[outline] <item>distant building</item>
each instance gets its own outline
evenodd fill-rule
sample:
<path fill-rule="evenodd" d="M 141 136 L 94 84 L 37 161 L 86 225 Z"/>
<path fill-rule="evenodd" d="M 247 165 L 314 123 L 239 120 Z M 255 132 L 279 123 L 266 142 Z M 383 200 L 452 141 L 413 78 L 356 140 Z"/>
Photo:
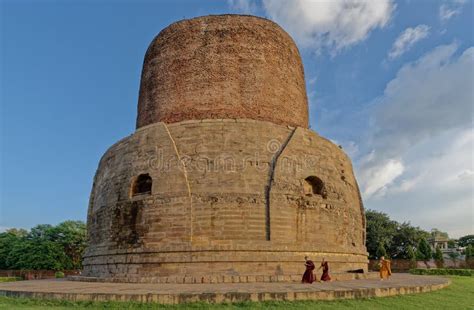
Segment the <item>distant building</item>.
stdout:
<path fill-rule="evenodd" d="M 450 240 L 448 235 L 446 232 L 442 232 L 436 229 L 432 229 L 431 232 L 431 236 L 428 240 L 429 243 L 432 250 L 436 250 L 436 248 L 440 248 L 443 252 L 447 252 L 449 251 L 448 246 L 448 241 Z"/>

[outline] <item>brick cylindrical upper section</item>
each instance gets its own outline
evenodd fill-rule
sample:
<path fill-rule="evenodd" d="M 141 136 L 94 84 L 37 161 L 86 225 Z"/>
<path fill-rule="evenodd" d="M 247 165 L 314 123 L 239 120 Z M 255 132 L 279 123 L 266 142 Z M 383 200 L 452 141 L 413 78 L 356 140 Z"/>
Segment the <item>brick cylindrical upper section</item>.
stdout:
<path fill-rule="evenodd" d="M 297 47 L 289 35 L 274 22 L 259 17 L 236 15 L 218 15 L 201 17 L 177 22 L 162 30 L 149 46 L 145 56 L 142 73 L 138 106 L 137 128 L 156 122 L 174 123 L 185 120 L 219 118 L 244 118 L 269 121 L 279 124 L 308 127 L 308 107 L 302 62 Z"/>

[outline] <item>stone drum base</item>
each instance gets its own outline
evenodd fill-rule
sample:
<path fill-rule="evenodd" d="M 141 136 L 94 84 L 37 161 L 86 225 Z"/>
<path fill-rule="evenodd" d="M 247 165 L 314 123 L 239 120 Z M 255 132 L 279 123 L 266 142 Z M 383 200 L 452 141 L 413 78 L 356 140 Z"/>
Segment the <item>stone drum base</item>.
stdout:
<path fill-rule="evenodd" d="M 223 303 L 249 301 L 262 301 L 277 300 L 282 301 L 305 300 L 328 300 L 379 297 L 428 292 L 444 288 L 450 284 L 449 279 L 429 276 L 419 276 L 404 274 L 396 274 L 389 280 L 381 281 L 377 279 L 370 279 L 307 284 L 275 282 L 267 283 L 235 283 L 213 284 L 164 284 L 112 283 L 85 282 L 61 280 L 38 280 L 0 283 L 0 296 L 40 298 L 76 301 L 126 301 L 153 302 L 165 304 L 173 304 L 193 302 Z"/>

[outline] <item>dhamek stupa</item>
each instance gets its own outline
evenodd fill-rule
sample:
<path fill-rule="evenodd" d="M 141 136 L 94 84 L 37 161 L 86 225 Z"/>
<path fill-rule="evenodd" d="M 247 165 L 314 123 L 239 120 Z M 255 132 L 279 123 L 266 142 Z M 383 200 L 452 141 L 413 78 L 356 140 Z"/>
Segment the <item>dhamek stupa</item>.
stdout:
<path fill-rule="evenodd" d="M 367 270 L 364 211 L 358 187 L 349 158 L 339 147 L 308 128 L 308 106 L 302 62 L 297 47 L 289 35 L 274 22 L 253 16 L 222 15 L 201 17 L 177 22 L 164 29 L 151 43 L 145 55 L 141 80 L 136 131 L 109 148 L 101 159 L 94 180 L 88 212 L 88 245 L 84 258 L 83 276 L 106 281 L 174 283 L 191 283 L 299 281 L 304 270 L 304 256 L 308 255 L 317 264 L 323 257 L 330 263 L 332 274 L 341 279 Z"/>

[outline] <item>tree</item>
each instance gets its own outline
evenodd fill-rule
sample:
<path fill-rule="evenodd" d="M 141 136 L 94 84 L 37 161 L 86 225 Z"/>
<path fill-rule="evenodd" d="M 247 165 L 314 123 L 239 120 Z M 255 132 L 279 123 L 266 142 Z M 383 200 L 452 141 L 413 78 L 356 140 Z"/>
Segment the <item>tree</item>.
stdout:
<path fill-rule="evenodd" d="M 467 235 L 458 239 L 458 245 L 462 247 L 468 247 L 466 246 L 470 245 L 474 246 L 474 235 Z"/>
<path fill-rule="evenodd" d="M 451 239 L 452 240 L 448 240 L 448 248 L 452 249 L 456 248 L 456 241 Z"/>
<path fill-rule="evenodd" d="M 427 239 L 430 235 L 429 233 L 417 227 L 412 226 L 409 222 L 399 223 L 390 219 L 387 214 L 371 210 L 366 210 L 366 242 L 367 250 L 369 253 L 369 258 L 374 259 L 378 257 L 377 250 L 381 243 L 384 247 L 387 255 L 392 258 L 409 259 L 409 248 L 412 250 L 417 247 L 421 239 Z"/>
<path fill-rule="evenodd" d="M 397 223 L 389 218 L 387 214 L 371 210 L 366 210 L 366 246 L 369 253 L 369 257 L 373 259 L 378 258 L 377 251 L 381 244 L 384 248 L 390 248 L 395 233 L 397 228 Z"/>
<path fill-rule="evenodd" d="M 466 247 L 465 252 L 465 261 L 469 269 L 474 267 L 474 246 L 470 244 Z"/>
<path fill-rule="evenodd" d="M 473 258 L 474 256 L 474 246 L 470 244 L 466 247 L 465 252 L 466 261 L 469 258 Z"/>
<path fill-rule="evenodd" d="M 392 240 L 391 246 L 388 250 L 392 258 L 409 259 L 408 254 L 409 249 L 413 250 L 419 243 L 421 239 L 428 238 L 429 235 L 428 232 L 422 230 L 418 227 L 413 226 L 408 222 L 404 222 L 406 223 L 398 224 Z"/>
<path fill-rule="evenodd" d="M 48 225 L 38 225 L 34 227 L 29 231 L 13 229 L 0 234 L 0 269 L 45 269 L 56 270 L 77 269 L 81 268 L 81 261 L 86 242 L 86 228 L 84 223 L 79 221 L 66 221 L 56 226 Z"/>
<path fill-rule="evenodd" d="M 415 251 L 414 253 L 413 247 L 409 246 L 407 249 L 407 255 L 406 260 L 407 258 L 410 262 L 410 268 L 416 268 L 417 263 L 416 258 Z"/>
<path fill-rule="evenodd" d="M 51 240 L 62 245 L 65 253 L 69 258 L 69 263 L 70 269 L 81 269 L 82 255 L 86 246 L 86 226 L 83 222 L 79 221 L 66 221 L 56 226 L 52 231 Z"/>
<path fill-rule="evenodd" d="M 383 256 L 385 257 L 387 255 L 384 245 L 381 243 L 380 243 L 377 249 L 376 254 L 377 258 L 381 258 Z"/>
<path fill-rule="evenodd" d="M 424 238 L 420 240 L 420 241 L 417 248 L 416 256 L 418 260 L 422 260 L 426 262 L 432 258 L 432 252 L 430 247 L 427 241 Z"/>
<path fill-rule="evenodd" d="M 16 243 L 11 250 L 7 258 L 8 266 L 12 269 L 32 269 L 37 270 L 41 269 L 52 270 L 57 270 L 68 269 L 68 258 L 59 244 L 46 240 L 37 241 L 25 240 L 22 242 Z"/>
<path fill-rule="evenodd" d="M 5 232 L 0 234 L 0 269 L 9 269 L 8 260 L 8 256 L 10 251 L 16 244 L 20 242 L 23 237 L 27 234 L 27 230 L 10 229 Z"/>
<path fill-rule="evenodd" d="M 443 268 L 444 264 L 444 261 L 443 254 L 440 248 L 438 247 L 436 247 L 436 250 L 434 254 L 433 253 L 433 257 L 435 260 L 436 264 L 438 268 Z"/>

